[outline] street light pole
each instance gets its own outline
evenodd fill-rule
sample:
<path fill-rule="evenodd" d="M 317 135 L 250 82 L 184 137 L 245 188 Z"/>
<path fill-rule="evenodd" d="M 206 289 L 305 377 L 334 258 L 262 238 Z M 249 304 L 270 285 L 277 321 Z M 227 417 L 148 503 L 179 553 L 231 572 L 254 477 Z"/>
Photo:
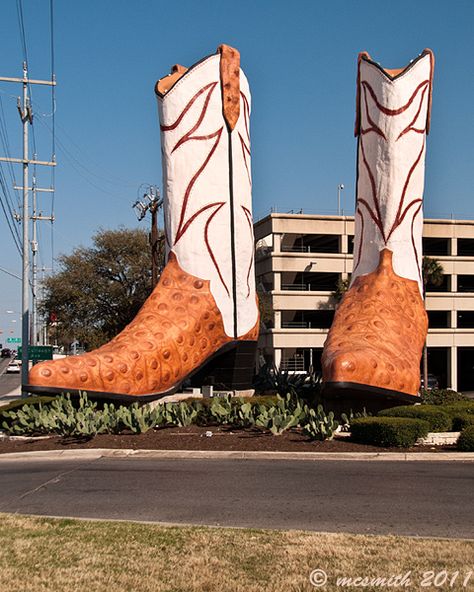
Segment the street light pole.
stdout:
<path fill-rule="evenodd" d="M 344 186 L 343 184 L 339 184 L 337 190 L 338 188 L 337 209 L 337 214 L 340 215 L 341 215 L 341 191 L 344 190 Z"/>

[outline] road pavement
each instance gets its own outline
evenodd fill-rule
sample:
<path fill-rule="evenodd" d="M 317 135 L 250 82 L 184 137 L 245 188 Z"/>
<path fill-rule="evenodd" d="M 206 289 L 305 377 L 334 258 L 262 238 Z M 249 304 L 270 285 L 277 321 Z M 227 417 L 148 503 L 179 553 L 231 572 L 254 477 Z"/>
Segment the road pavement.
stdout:
<path fill-rule="evenodd" d="M 9 461 L 0 457 L 0 511 L 45 515 L 134 520 L 173 523 L 263 528 L 301 529 L 317 531 L 474 538 L 474 463 L 453 462 L 305 461 L 271 460 L 191 460 L 131 458 L 109 458 L 58 460 L 30 459 Z"/>
<path fill-rule="evenodd" d="M 0 405 L 6 403 L 18 397 L 20 393 L 21 377 L 21 373 L 15 374 L 8 374 L 5 372 L 7 367 L 12 359 L 10 358 L 0 358 Z"/>

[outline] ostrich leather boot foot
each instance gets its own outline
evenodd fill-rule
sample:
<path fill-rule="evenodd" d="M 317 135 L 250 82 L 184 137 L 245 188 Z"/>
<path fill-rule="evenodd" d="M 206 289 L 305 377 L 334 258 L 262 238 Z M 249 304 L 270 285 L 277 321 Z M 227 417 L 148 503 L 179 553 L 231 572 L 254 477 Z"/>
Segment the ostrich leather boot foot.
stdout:
<path fill-rule="evenodd" d="M 165 232 L 168 261 L 158 284 L 133 321 L 114 339 L 95 351 L 66 359 L 38 364 L 30 372 L 28 390 L 32 392 L 71 392 L 86 391 L 90 396 L 127 399 L 152 399 L 173 393 L 187 380 L 195 386 L 211 385 L 224 390 L 249 390 L 253 377 L 259 322 L 254 272 L 254 245 L 251 196 L 250 138 L 250 93 L 248 83 L 241 69 L 239 51 L 224 45 L 213 54 L 190 68 L 175 66 L 170 75 L 159 80 L 155 88 L 159 108 L 162 149 Z"/>
<path fill-rule="evenodd" d="M 326 393 L 339 390 L 374 392 L 398 399 L 412 400 L 418 391 L 420 379 L 419 361 L 426 336 L 428 321 L 417 282 L 397 276 L 393 271 L 391 250 L 386 249 L 381 252 L 379 265 L 374 272 L 357 278 L 345 296 L 337 311 L 325 345 L 323 361 L 323 372 Z"/>
<path fill-rule="evenodd" d="M 423 198 L 426 139 L 430 122 L 432 80 L 434 59 L 431 50 L 425 50 L 404 69 L 386 70 L 372 60 L 367 53 L 360 53 L 358 61 L 356 125 L 355 133 L 358 138 L 358 161 L 353 264 L 350 287 L 338 308 L 323 351 L 323 390 L 327 395 L 344 397 L 349 405 L 352 399 L 371 401 L 375 399 L 397 401 L 417 400 L 420 383 L 420 361 L 427 334 L 427 317 L 423 304 L 422 259 Z"/>
<path fill-rule="evenodd" d="M 92 396 L 104 396 L 126 400 L 130 398 L 152 399 L 173 393 L 187 378 L 200 371 L 204 381 L 215 373 L 220 376 L 223 387 L 240 390 L 248 387 L 252 379 L 255 347 L 258 334 L 258 325 L 237 340 L 233 340 L 226 335 L 221 314 L 210 291 L 208 282 L 184 272 L 180 267 L 175 257 L 172 253 L 158 284 L 133 321 L 115 338 L 103 346 L 89 353 L 41 363 L 34 366 L 29 374 L 29 391 L 39 393 L 76 393 L 86 391 Z M 225 362 L 232 353 L 236 363 L 237 377 L 231 375 L 235 368 L 225 368 Z"/>

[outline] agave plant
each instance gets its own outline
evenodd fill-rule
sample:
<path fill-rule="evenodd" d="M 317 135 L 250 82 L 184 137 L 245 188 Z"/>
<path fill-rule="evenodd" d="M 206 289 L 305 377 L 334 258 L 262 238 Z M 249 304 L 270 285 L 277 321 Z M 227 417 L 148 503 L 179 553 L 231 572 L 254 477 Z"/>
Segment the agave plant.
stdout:
<path fill-rule="evenodd" d="M 283 397 L 289 393 L 292 396 L 298 396 L 307 379 L 306 374 L 295 374 L 277 367 L 275 364 L 265 364 L 260 370 L 254 384 L 255 389 L 260 392 L 272 391 Z"/>

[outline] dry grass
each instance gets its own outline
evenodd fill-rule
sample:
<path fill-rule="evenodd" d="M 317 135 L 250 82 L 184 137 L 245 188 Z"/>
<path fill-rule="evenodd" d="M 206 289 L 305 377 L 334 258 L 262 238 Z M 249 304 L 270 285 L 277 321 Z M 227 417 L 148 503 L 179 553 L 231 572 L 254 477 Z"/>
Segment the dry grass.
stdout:
<path fill-rule="evenodd" d="M 328 575 L 328 583 L 321 590 L 338 590 L 336 576 L 388 576 L 412 572 L 410 589 L 419 590 L 420 573 L 428 570 L 466 573 L 473 568 L 474 542 L 458 540 L 448 541 L 439 540 L 300 532 L 180 527 L 168 527 L 120 522 L 104 522 L 61 519 L 48 519 L 0 514 L 0 590 L 12 592 L 165 592 L 280 592 L 317 590 L 309 584 L 309 573 L 316 568 L 324 569 Z M 463 590 L 474 589 L 474 577 L 466 589 L 458 583 L 436 589 Z"/>

